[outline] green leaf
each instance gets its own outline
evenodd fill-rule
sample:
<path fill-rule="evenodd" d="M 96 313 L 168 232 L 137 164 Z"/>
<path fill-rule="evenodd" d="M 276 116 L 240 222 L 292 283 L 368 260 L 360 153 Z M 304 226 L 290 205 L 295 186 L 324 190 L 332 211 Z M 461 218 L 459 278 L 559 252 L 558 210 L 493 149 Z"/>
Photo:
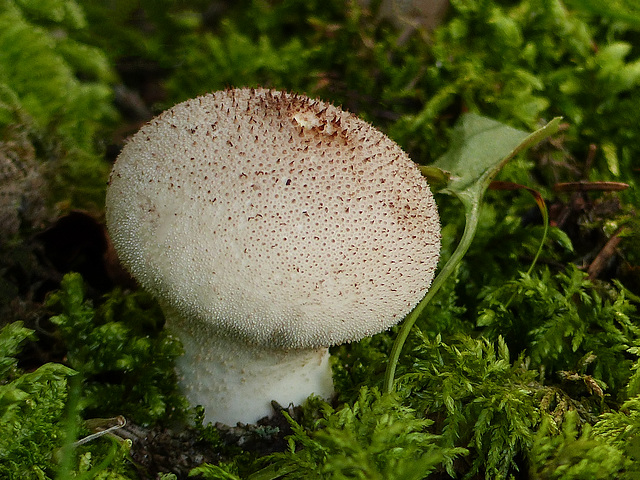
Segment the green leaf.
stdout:
<path fill-rule="evenodd" d="M 528 136 L 526 132 L 512 128 L 494 120 L 474 114 L 468 114 L 463 116 L 453 130 L 453 146 L 432 165 L 449 173 L 450 181 L 444 192 L 459 195 L 467 191 L 482 192 L 488 187 L 487 178 L 490 180 L 513 155 L 510 155 L 523 141 Z"/>
<path fill-rule="evenodd" d="M 454 143 L 452 147 L 432 165 L 448 173 L 450 178 L 448 186 L 441 191 L 456 196 L 462 200 L 479 202 L 494 177 L 506 163 L 518 154 L 556 132 L 561 119 L 557 117 L 544 127 L 531 134 L 508 126 L 494 120 L 474 114 L 465 114 L 453 129 Z"/>

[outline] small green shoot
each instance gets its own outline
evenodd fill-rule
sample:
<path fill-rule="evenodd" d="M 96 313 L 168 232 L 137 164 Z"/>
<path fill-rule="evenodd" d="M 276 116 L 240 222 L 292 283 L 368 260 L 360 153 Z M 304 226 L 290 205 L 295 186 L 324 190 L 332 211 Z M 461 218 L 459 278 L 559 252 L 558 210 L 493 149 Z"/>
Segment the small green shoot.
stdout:
<path fill-rule="evenodd" d="M 544 228 L 541 241 L 532 261 L 526 273 L 527 275 L 531 274 L 545 245 L 549 230 L 549 215 L 546 203 L 540 192 L 526 186 L 508 182 L 491 182 L 491 189 L 502 190 L 516 190 L 523 189 L 529 192 L 533 197 L 541 213 Z M 505 304 L 505 309 L 511 304 L 513 297 Z"/>
<path fill-rule="evenodd" d="M 60 451 L 60 456 L 56 478 L 58 480 L 63 480 L 71 477 L 76 452 L 74 444 L 78 436 L 79 424 L 78 419 L 80 396 L 81 398 L 82 379 L 81 374 L 77 373 L 69 378 L 69 391 L 64 423 L 64 444 Z"/>

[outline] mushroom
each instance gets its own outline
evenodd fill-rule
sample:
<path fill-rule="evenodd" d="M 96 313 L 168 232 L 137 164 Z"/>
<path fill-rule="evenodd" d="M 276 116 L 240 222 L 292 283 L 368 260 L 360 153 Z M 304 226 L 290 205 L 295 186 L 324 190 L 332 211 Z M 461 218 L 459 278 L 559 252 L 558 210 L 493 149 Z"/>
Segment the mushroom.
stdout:
<path fill-rule="evenodd" d="M 191 404 L 205 406 L 205 419 L 229 424 L 254 422 L 272 412 L 272 399 L 282 405 L 299 404 L 313 393 L 328 399 L 333 393 L 328 347 L 374 335 L 400 322 L 425 294 L 433 278 L 439 254 L 440 228 L 435 200 L 418 168 L 394 142 L 364 121 L 329 104 L 300 95 L 265 89 L 228 89 L 180 103 L 144 125 L 123 148 L 110 175 L 106 204 L 106 224 L 121 262 L 141 284 L 158 299 L 164 311 L 168 328 L 181 338 L 185 352 L 177 364 L 181 386 Z"/>

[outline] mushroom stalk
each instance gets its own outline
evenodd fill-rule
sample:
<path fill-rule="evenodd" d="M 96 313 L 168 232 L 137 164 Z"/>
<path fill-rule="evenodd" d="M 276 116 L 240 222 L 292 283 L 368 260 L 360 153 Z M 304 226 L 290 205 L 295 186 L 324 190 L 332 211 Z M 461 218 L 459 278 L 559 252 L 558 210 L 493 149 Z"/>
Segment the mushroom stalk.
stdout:
<path fill-rule="evenodd" d="M 230 425 L 240 423 L 256 423 L 259 419 L 273 414 L 272 400 L 285 407 L 290 404 L 299 405 L 312 393 L 324 398 L 330 398 L 333 393 L 333 387 L 328 348 L 287 349 L 269 349 L 226 336 L 221 336 L 210 323 L 191 319 L 187 320 L 170 307 L 163 306 L 168 329 L 182 340 L 185 352 L 176 362 L 180 387 L 191 405 L 202 405 L 205 409 L 205 422 L 220 422 Z"/>

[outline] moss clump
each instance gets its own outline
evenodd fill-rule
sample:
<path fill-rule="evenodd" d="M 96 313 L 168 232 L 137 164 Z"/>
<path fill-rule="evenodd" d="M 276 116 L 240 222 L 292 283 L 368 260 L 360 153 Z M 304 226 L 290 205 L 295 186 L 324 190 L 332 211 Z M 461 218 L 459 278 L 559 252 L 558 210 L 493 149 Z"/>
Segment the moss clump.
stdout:
<path fill-rule="evenodd" d="M 51 310 L 61 312 L 51 318 L 51 322 L 57 326 L 59 334 L 67 349 L 66 362 L 83 377 L 82 392 L 82 404 L 85 415 L 100 417 L 122 415 L 141 424 L 147 425 L 161 420 L 168 421 L 174 416 L 184 415 L 186 403 L 177 390 L 175 374 L 173 370 L 173 360 L 183 352 L 178 340 L 162 330 L 163 318 L 158 305 L 144 292 L 124 294 L 120 289 L 116 289 L 104 297 L 96 307 L 85 298 L 83 280 L 78 274 L 68 274 L 63 279 L 60 290 L 48 298 L 47 305 Z"/>
<path fill-rule="evenodd" d="M 104 193 L 104 179 L 109 166 L 101 159 L 103 131 L 117 116 L 112 103 L 113 95 L 111 85 L 115 78 L 112 68 L 101 51 L 77 40 L 78 32 L 88 27 L 81 8 L 73 0 L 63 0 L 43 3 L 3 0 L 0 5 L 0 141 L 6 141 L 6 134 L 1 134 L 11 125 L 20 125 L 20 129 L 27 132 L 38 153 L 37 158 L 45 164 L 52 195 L 50 202 L 62 201 L 76 207 L 101 206 Z"/>

